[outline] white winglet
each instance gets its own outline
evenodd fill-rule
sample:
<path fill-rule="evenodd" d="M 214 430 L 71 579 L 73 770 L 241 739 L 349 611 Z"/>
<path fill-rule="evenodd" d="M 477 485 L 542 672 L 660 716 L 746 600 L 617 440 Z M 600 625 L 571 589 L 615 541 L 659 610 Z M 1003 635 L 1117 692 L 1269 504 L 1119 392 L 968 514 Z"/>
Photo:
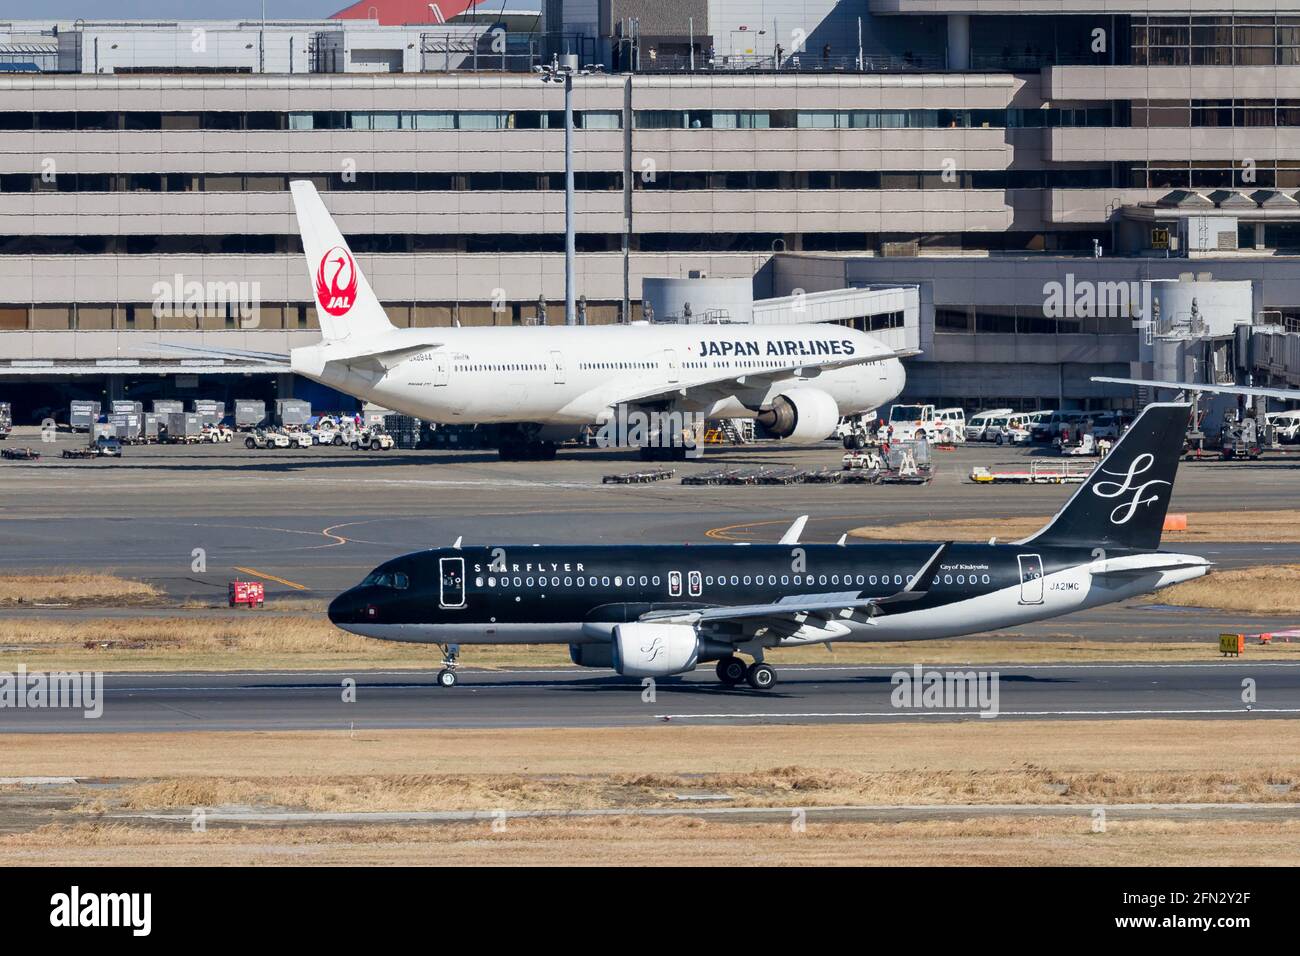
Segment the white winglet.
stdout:
<path fill-rule="evenodd" d="M 847 533 L 843 533 L 840 537 L 836 543 L 840 546 L 846 546 Z"/>
<path fill-rule="evenodd" d="M 799 539 L 808 519 L 808 515 L 802 515 L 795 520 L 780 539 L 778 543 L 782 545 L 794 545 L 799 543 Z"/>
<path fill-rule="evenodd" d="M 453 549 L 459 550 L 461 547 L 463 536 L 458 536 L 452 546 Z"/>

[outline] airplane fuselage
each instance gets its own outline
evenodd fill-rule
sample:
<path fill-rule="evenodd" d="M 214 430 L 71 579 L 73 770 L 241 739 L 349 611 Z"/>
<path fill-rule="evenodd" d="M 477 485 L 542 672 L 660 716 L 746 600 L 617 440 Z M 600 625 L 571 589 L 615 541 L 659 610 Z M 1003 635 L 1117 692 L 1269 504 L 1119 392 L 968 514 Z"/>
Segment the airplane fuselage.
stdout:
<path fill-rule="evenodd" d="M 843 596 L 847 600 L 886 597 L 900 592 L 935 549 L 927 544 L 847 545 L 472 547 L 415 552 L 382 564 L 360 585 L 339 596 L 330 607 L 330 620 L 351 633 L 388 640 L 439 643 L 576 643 L 609 641 L 615 625 L 637 621 L 649 612 L 776 603 L 803 595 Z M 953 544 L 922 598 L 875 617 L 865 610 L 765 640 L 767 646 L 788 646 L 833 640 L 886 641 L 943 638 L 1015 626 L 1121 600 L 1206 574 L 1209 564 L 1200 557 L 1159 552 L 1099 553 L 1094 549 L 1005 544 Z"/>
<path fill-rule="evenodd" d="M 636 395 L 668 395 L 658 403 L 711 417 L 752 417 L 778 394 L 797 388 L 814 388 L 830 395 L 842 415 L 861 413 L 889 403 L 901 392 L 906 376 L 892 349 L 866 333 L 829 323 L 788 326 L 636 324 L 592 327 L 426 328 L 397 329 L 366 345 L 369 350 L 389 349 L 400 357 L 388 365 L 347 362 L 348 343 L 345 339 L 292 350 L 293 371 L 383 406 L 436 423 L 532 422 L 559 425 L 584 425 L 608 420 L 614 408 Z M 837 368 L 818 367 L 866 355 L 881 356 L 880 360 Z M 725 377 L 727 385 L 691 392 L 692 386 Z M 800 370 L 773 379 L 760 377 L 793 364 Z"/>

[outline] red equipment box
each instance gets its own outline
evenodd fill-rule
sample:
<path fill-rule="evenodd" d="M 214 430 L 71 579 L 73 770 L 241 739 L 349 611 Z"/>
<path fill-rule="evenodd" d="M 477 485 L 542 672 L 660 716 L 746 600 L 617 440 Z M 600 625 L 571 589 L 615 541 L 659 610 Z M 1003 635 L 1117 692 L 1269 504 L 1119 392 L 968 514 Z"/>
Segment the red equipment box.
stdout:
<path fill-rule="evenodd" d="M 253 581 L 231 581 L 228 586 L 228 594 L 229 606 L 234 607 L 242 605 L 251 608 L 264 606 L 264 583 Z"/>

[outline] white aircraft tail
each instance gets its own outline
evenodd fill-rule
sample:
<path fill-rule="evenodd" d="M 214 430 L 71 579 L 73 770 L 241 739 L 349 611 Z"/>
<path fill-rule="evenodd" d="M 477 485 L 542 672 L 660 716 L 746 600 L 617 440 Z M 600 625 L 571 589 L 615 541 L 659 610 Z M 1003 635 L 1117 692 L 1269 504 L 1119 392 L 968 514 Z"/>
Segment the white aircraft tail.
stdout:
<path fill-rule="evenodd" d="M 394 328 L 361 271 L 342 235 L 311 181 L 292 181 L 290 186 L 308 269 L 308 275 L 316 300 L 316 309 L 323 338 L 326 342 L 347 340 L 356 343 L 391 332 Z"/>

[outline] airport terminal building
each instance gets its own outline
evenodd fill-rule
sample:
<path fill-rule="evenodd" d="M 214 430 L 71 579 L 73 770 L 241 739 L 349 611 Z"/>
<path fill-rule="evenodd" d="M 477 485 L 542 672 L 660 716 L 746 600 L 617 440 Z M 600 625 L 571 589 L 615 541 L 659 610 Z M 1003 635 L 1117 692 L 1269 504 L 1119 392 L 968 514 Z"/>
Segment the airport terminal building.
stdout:
<path fill-rule="evenodd" d="M 973 406 L 1129 406 L 1133 390 L 1088 381 L 1152 366 L 1148 338 L 1198 328 L 1187 314 L 1142 315 L 1143 287 L 1164 280 L 1249 282 L 1249 297 L 1193 296 L 1199 310 L 1230 302 L 1212 324 L 1249 327 L 1228 368 L 1210 367 L 1195 349 L 1181 349 L 1181 373 L 1300 382 L 1300 97 L 1300 1 L 886 0 L 780 2 L 548 0 L 538 12 L 495 16 L 470 8 L 441 22 L 387 23 L 387 4 L 370 4 L 374 16 L 316 21 L 0 22 L 0 386 L 19 420 L 72 398 L 187 397 L 203 386 L 218 397 L 311 395 L 305 384 L 250 363 L 183 360 L 149 351 L 158 336 L 270 352 L 316 341 L 313 300 L 286 186 L 292 178 L 316 183 L 396 325 L 505 324 L 564 321 L 563 94 L 532 71 L 557 54 L 596 68 L 574 79 L 578 317 L 585 322 L 720 320 L 707 301 L 672 316 L 642 310 L 644 279 L 749 280 L 759 316 L 816 320 L 793 304 L 836 290 L 873 290 L 845 298 L 830 319 L 893 333 L 925 350 L 909 363 L 908 397 Z"/>

